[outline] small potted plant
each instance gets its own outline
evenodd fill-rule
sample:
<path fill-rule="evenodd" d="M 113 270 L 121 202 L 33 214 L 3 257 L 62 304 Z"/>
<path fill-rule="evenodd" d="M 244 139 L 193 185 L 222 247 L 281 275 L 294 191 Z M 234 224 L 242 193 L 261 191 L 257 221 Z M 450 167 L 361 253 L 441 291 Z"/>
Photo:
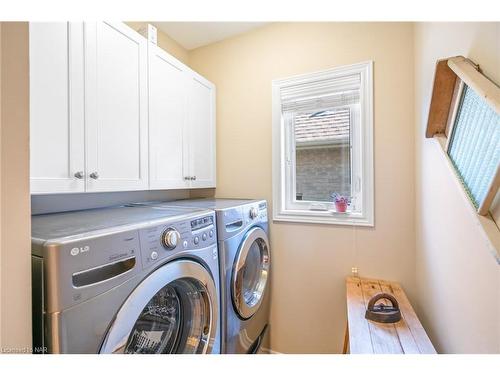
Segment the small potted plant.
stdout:
<path fill-rule="evenodd" d="M 332 193 L 331 196 L 335 205 L 336 211 L 337 212 L 341 213 L 345 213 L 347 209 L 347 208 L 351 201 L 350 197 L 342 195 L 337 193 Z"/>

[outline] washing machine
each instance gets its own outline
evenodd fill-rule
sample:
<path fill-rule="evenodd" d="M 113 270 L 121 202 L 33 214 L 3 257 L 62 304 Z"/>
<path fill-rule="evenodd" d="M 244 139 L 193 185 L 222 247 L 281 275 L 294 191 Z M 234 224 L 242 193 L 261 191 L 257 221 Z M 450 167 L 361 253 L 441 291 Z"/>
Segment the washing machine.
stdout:
<path fill-rule="evenodd" d="M 193 207 L 211 209 L 215 211 L 218 236 L 218 243 L 221 275 L 222 307 L 222 352 L 239 354 L 246 353 L 264 353 L 270 348 L 269 341 L 269 328 L 270 296 L 269 277 L 271 262 L 267 205 L 266 200 L 226 199 L 195 199 L 169 202 L 143 202 L 136 205 L 147 205 L 161 207 Z"/>
<path fill-rule="evenodd" d="M 33 319 L 33 351 L 49 353 L 220 353 L 220 305 L 219 266 L 214 211 L 189 208 L 113 207 L 109 208 L 32 216 Z"/>

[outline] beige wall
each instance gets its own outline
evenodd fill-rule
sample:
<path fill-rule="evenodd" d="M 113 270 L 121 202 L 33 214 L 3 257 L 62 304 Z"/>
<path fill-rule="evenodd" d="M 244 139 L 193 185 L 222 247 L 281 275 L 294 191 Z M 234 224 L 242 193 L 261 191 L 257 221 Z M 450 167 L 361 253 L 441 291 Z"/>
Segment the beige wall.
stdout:
<path fill-rule="evenodd" d="M 1 216 L 0 235 L 0 348 L 7 350 L 25 350 L 31 347 L 31 258 L 30 225 L 29 172 L 29 108 L 28 23 L 3 23 L 1 25 L 1 71 L 0 80 L 1 84 L 0 151 L 0 200 Z"/>
<path fill-rule="evenodd" d="M 362 276 L 382 277 L 401 281 L 411 298 L 414 294 L 414 193 L 413 28 L 411 24 L 389 23 L 286 23 L 272 24 L 233 38 L 191 51 L 189 57 L 190 65 L 217 85 L 217 197 L 265 197 L 270 203 L 272 185 L 271 162 L 271 80 L 374 59 L 375 199 L 375 228 L 363 228 L 283 223 L 272 223 L 271 232 L 273 268 L 272 283 L 271 345 L 273 350 L 291 353 L 328 353 L 341 351 L 346 317 L 344 277 L 350 274 L 351 266 L 358 266 Z"/>
<path fill-rule="evenodd" d="M 478 225 L 465 197 L 456 183 L 456 178 L 447 166 L 443 153 L 435 140 L 424 139 L 424 132 L 431 95 L 434 66 L 437 59 L 457 55 L 464 55 L 479 63 L 485 74 L 500 85 L 500 23 L 493 24 L 467 23 L 456 24 L 424 23 L 415 26 L 415 97 L 416 119 L 416 220 L 417 224 L 416 265 L 418 311 L 438 351 L 445 353 L 500 353 L 500 268 L 490 251 L 482 230 Z"/>
<path fill-rule="evenodd" d="M 188 64 L 189 56 L 188 51 L 171 38 L 166 34 L 159 30 L 157 30 L 157 42 L 160 47 L 166 51 L 171 54 L 185 64 Z M 147 28 L 147 22 L 125 22 L 128 26 L 137 31 Z"/>

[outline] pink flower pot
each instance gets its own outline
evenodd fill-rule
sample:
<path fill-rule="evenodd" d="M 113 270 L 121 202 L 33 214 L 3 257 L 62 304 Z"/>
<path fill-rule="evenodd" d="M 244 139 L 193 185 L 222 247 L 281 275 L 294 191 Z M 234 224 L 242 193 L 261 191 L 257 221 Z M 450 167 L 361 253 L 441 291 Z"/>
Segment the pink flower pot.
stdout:
<path fill-rule="evenodd" d="M 343 213 L 346 212 L 347 208 L 347 203 L 342 201 L 338 201 L 340 202 L 335 202 L 336 211 L 339 212 Z"/>

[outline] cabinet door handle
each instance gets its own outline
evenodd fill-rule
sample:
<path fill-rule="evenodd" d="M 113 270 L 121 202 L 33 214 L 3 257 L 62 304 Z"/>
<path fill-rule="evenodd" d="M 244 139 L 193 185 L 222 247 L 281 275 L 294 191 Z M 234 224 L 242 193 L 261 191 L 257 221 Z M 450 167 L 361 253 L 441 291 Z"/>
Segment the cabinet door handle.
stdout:
<path fill-rule="evenodd" d="M 76 171 L 78 172 L 74 173 L 74 177 L 78 179 L 82 179 L 84 178 L 84 174 L 83 171 Z"/>
<path fill-rule="evenodd" d="M 96 180 L 100 177 L 99 176 L 97 172 L 93 172 L 88 176 L 91 178 L 95 180 Z"/>
<path fill-rule="evenodd" d="M 194 176 L 190 179 L 195 180 L 196 180 L 196 176 Z"/>
<path fill-rule="evenodd" d="M 186 181 L 191 179 L 191 177 L 187 176 L 186 177 L 185 175 L 184 180 L 186 180 Z"/>

